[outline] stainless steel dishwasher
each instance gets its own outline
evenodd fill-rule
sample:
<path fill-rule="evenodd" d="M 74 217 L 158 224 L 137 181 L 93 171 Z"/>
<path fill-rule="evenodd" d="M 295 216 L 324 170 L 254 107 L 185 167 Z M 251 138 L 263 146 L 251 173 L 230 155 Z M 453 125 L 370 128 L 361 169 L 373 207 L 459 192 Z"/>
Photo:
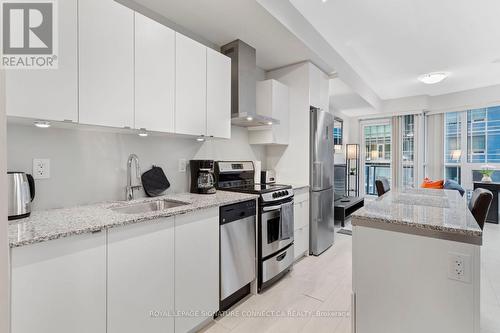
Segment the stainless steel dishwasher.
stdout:
<path fill-rule="evenodd" d="M 221 207 L 220 210 L 220 311 L 226 310 L 250 293 L 250 284 L 256 277 L 256 238 L 255 234 L 256 224 L 256 201 L 252 200 Z"/>

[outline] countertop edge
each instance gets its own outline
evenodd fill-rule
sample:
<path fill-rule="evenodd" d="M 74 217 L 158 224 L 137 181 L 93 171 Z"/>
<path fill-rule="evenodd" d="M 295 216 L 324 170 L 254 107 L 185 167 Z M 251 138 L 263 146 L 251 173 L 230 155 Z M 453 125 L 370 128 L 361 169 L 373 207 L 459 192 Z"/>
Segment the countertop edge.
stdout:
<path fill-rule="evenodd" d="M 65 232 L 56 233 L 44 236 L 36 237 L 30 239 L 18 241 L 9 241 L 9 248 L 12 249 L 58 239 L 86 234 L 96 233 L 101 231 L 118 227 L 147 222 L 158 219 L 187 214 L 198 211 L 233 204 L 246 201 L 258 199 L 258 195 L 247 194 L 245 198 L 241 198 L 233 199 L 222 202 L 215 202 L 211 204 L 199 206 L 189 206 L 183 209 L 172 211 L 159 212 L 155 215 L 139 217 L 131 215 L 129 220 L 122 221 L 93 227 L 86 227 L 81 229 L 77 229 Z"/>
<path fill-rule="evenodd" d="M 426 225 L 410 223 L 406 223 L 401 221 L 388 220 L 379 218 L 352 215 L 352 225 L 402 233 L 439 239 L 453 241 L 475 245 L 482 245 L 482 232 L 479 233 L 475 231 L 461 230 L 450 228 Z"/>

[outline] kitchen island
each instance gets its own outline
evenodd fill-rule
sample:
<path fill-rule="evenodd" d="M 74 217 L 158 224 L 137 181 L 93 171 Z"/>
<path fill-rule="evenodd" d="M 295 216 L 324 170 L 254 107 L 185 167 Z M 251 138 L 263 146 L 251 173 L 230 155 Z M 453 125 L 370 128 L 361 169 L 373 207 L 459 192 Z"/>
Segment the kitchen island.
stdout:
<path fill-rule="evenodd" d="M 390 191 L 380 198 L 365 201 L 365 207 L 353 214 L 353 332 L 360 333 L 440 332 L 469 333 L 479 333 L 480 303 L 480 247 L 482 243 L 482 232 L 468 208 L 465 200 L 457 191 L 412 189 L 403 191 Z"/>

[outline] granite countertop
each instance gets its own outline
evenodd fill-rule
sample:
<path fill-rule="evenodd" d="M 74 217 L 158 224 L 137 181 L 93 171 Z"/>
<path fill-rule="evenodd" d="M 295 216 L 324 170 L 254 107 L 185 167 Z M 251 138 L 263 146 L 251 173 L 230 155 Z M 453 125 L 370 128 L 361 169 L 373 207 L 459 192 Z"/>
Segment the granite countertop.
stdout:
<path fill-rule="evenodd" d="M 309 185 L 299 184 L 291 184 L 292 187 L 295 191 L 304 189 L 309 188 Z"/>
<path fill-rule="evenodd" d="M 458 191 L 450 190 L 410 189 L 399 192 L 392 190 L 376 200 L 365 200 L 365 206 L 353 214 L 352 225 L 356 225 L 425 236 L 481 245 L 482 241 L 482 231 L 468 208 L 465 198 L 461 197 Z"/>
<path fill-rule="evenodd" d="M 73 235 L 95 232 L 105 229 L 135 223 L 192 212 L 203 209 L 221 206 L 258 198 L 258 195 L 221 191 L 217 191 L 217 194 L 205 195 L 187 193 L 167 195 L 154 198 L 144 198 L 127 202 L 123 201 L 112 202 L 68 208 L 39 211 L 34 211 L 28 219 L 9 221 L 8 234 L 10 247 L 16 247 L 56 239 Z M 128 206 L 155 200 L 169 200 L 188 203 L 184 205 L 159 211 L 135 214 L 119 213 L 110 209 L 119 207 Z"/>

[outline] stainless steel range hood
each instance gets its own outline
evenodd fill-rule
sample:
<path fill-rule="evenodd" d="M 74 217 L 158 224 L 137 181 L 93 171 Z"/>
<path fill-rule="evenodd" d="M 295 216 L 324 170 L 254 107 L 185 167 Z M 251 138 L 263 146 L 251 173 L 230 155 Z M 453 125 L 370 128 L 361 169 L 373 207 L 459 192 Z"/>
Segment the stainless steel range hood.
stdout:
<path fill-rule="evenodd" d="M 276 124 L 280 121 L 264 115 L 257 114 L 256 107 L 256 50 L 252 47 L 240 40 L 236 40 L 221 47 L 221 52 L 231 58 L 232 62 L 231 103 L 231 110 L 232 124 L 238 126 L 246 127 L 265 126 Z"/>

